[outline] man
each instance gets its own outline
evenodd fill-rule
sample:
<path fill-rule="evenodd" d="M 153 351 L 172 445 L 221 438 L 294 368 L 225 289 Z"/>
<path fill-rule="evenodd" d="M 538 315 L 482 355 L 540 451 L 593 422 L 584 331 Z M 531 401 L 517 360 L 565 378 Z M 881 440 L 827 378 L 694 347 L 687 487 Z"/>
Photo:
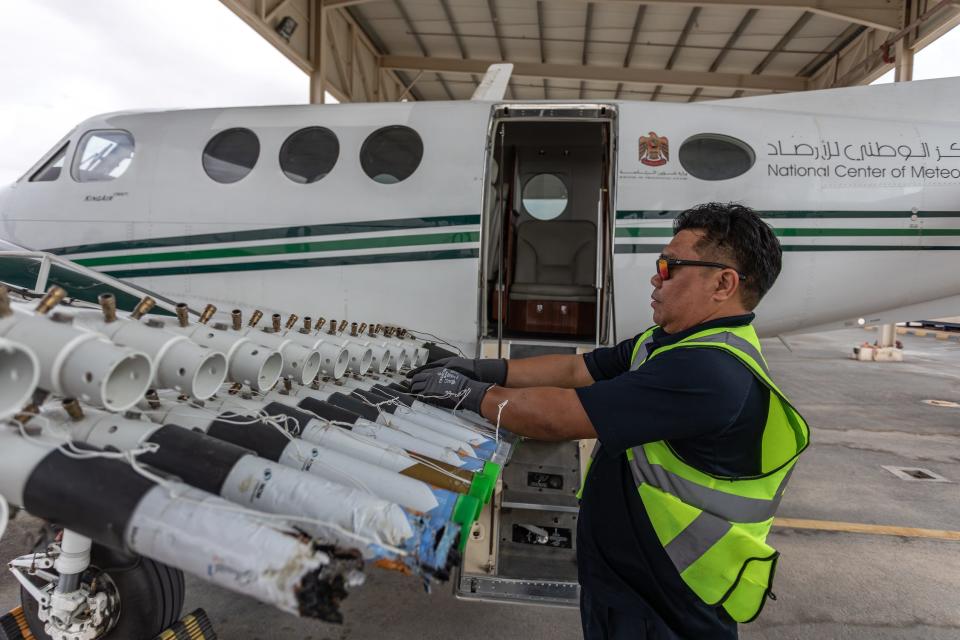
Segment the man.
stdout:
<path fill-rule="evenodd" d="M 764 542 L 792 466 L 809 441 L 807 425 L 769 378 L 752 323 L 753 309 L 779 276 L 782 252 L 773 231 L 748 207 L 712 203 L 687 210 L 675 218 L 674 236 L 657 260 L 657 271 L 651 280 L 654 327 L 623 343 L 580 356 L 555 355 L 509 361 L 450 358 L 413 373 L 413 391 L 444 407 L 456 404 L 495 420 L 502 403 L 502 426 L 524 437 L 546 440 L 597 438 L 599 443 L 583 486 L 577 545 L 583 631 L 586 638 L 737 638 L 737 623 L 755 619 L 768 596 L 778 553 Z"/>

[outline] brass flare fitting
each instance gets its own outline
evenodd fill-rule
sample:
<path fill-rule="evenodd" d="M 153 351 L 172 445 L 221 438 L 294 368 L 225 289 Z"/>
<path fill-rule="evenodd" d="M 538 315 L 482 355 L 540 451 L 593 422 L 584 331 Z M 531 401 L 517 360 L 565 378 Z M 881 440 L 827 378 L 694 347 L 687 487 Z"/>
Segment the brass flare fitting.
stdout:
<path fill-rule="evenodd" d="M 84 413 L 78 401 L 74 398 L 67 398 L 62 401 L 62 406 L 71 419 L 75 421 L 83 420 Z"/>
<path fill-rule="evenodd" d="M 282 326 L 281 321 L 281 317 L 279 313 L 274 313 L 271 318 L 272 322 L 272 329 L 274 333 L 280 333 Z"/>
<path fill-rule="evenodd" d="M 295 314 L 290 314 L 286 323 L 285 327 L 288 331 L 292 330 L 299 318 L 299 316 Z"/>
<path fill-rule="evenodd" d="M 248 325 L 250 327 L 254 327 L 261 321 L 263 314 L 259 309 L 253 312 L 249 320 Z"/>
<path fill-rule="evenodd" d="M 161 404 L 160 399 L 155 389 L 150 389 L 145 393 L 145 398 L 147 401 L 150 408 L 155 410 L 160 408 Z"/>
<path fill-rule="evenodd" d="M 116 310 L 116 300 L 114 295 L 110 293 L 103 293 L 98 296 L 98 300 L 106 323 L 112 323 L 117 319 Z"/>
<path fill-rule="evenodd" d="M 131 313 L 131 318 L 135 320 L 139 320 L 155 306 L 156 302 L 151 296 L 144 296 Z"/>
<path fill-rule="evenodd" d="M 232 329 L 235 331 L 240 331 L 242 328 L 242 311 L 238 309 L 234 309 L 231 313 L 232 325 Z"/>
<path fill-rule="evenodd" d="M 176 313 L 178 321 L 180 327 L 185 327 L 189 326 L 189 313 L 188 304 L 181 302 L 176 305 Z"/>
<path fill-rule="evenodd" d="M 358 335 L 358 323 L 356 322 L 352 322 L 350 326 L 351 326 L 351 334 L 349 334 L 353 337 L 357 337 Z"/>
<path fill-rule="evenodd" d="M 61 287 L 54 285 L 48 290 L 46 294 L 39 302 L 35 310 L 38 315 L 45 315 L 48 313 L 60 303 L 67 294 L 67 292 Z"/>
<path fill-rule="evenodd" d="M 337 321 L 333 319 L 331 319 L 329 327 L 328 332 L 331 335 L 336 335 L 337 331 Z"/>
<path fill-rule="evenodd" d="M 217 307 L 212 304 L 207 304 L 199 319 L 199 323 L 206 325 L 209 321 L 217 311 Z"/>
<path fill-rule="evenodd" d="M 9 316 L 13 314 L 10 304 L 8 288 L 0 284 L 0 318 Z"/>

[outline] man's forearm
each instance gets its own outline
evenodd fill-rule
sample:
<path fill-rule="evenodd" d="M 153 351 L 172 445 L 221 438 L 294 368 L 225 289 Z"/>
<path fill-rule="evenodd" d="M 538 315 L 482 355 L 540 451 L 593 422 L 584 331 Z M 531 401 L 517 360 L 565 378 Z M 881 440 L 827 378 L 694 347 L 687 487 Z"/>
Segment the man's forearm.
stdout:
<path fill-rule="evenodd" d="M 542 387 L 556 387 L 568 389 L 592 384 L 594 381 L 585 364 L 581 355 L 548 355 L 537 357 L 507 360 L 507 378 L 505 386 L 513 388 Z"/>
<path fill-rule="evenodd" d="M 500 425 L 511 432 L 533 439 L 549 441 L 560 441 L 584 438 L 596 438 L 596 432 L 574 390 L 551 387 L 540 387 L 521 389 L 511 389 L 495 386 L 486 391 L 481 407 L 482 415 L 492 422 L 496 423 L 500 404 L 507 401 L 500 416 Z"/>

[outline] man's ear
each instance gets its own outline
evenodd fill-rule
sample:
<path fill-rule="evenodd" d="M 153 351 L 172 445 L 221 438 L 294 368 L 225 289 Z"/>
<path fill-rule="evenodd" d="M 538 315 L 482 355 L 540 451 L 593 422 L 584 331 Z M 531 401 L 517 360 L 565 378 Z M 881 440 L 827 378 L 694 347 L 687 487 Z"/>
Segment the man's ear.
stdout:
<path fill-rule="evenodd" d="M 720 271 L 719 276 L 716 281 L 717 285 L 713 298 L 719 302 L 724 302 L 736 296 L 740 287 L 739 276 L 731 269 L 724 269 Z"/>

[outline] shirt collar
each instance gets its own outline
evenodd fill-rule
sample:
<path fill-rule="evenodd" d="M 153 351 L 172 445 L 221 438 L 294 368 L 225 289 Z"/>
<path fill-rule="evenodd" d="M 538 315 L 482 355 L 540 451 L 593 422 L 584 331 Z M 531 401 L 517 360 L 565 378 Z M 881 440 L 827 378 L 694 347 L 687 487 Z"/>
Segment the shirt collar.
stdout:
<path fill-rule="evenodd" d="M 668 333 L 658 326 L 652 335 L 652 343 L 648 353 L 652 353 L 653 350 L 676 343 L 696 333 L 709 329 L 721 327 L 725 327 L 742 326 L 750 324 L 755 318 L 755 314 L 751 312 L 746 314 L 719 318 L 706 322 L 700 324 L 680 332 L 672 334 Z"/>

